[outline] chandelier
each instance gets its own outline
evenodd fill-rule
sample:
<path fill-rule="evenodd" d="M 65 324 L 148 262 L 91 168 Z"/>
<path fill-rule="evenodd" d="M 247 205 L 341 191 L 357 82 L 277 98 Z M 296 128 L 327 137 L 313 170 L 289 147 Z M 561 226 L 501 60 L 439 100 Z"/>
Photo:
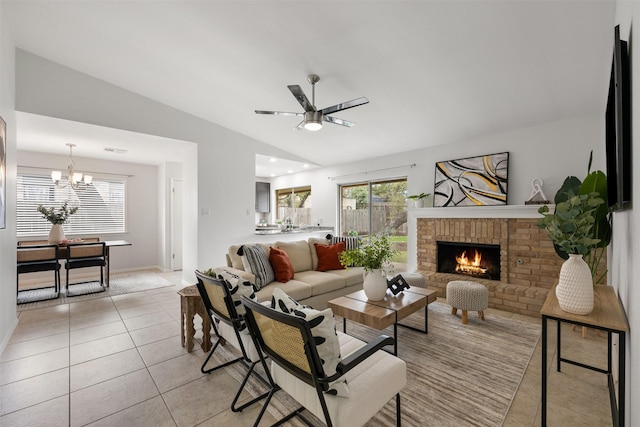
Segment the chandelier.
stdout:
<path fill-rule="evenodd" d="M 62 171 L 51 171 L 51 177 L 57 188 L 64 188 L 71 185 L 71 188 L 76 189 L 82 184 L 87 185 L 91 184 L 93 176 L 80 173 L 74 171 L 75 163 L 72 157 L 72 149 L 77 145 L 70 143 L 66 143 L 70 151 L 70 160 L 67 168 L 68 174 L 66 178 L 62 179 Z"/>

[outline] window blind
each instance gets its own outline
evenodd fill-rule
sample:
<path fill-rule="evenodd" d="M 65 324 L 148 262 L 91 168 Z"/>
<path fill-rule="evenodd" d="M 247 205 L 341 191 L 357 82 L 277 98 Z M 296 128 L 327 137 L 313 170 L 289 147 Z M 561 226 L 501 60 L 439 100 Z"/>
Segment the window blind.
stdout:
<path fill-rule="evenodd" d="M 61 189 L 56 187 L 49 176 L 26 173 L 18 173 L 17 180 L 17 237 L 23 237 L 48 235 L 52 225 L 37 211 L 38 206 L 53 207 L 57 210 L 67 200 L 69 207 L 79 207 L 78 211 L 68 219 L 64 226 L 65 235 L 90 235 L 126 232 L 126 184 L 125 180 L 95 178 L 89 186 L 81 185 L 75 190 L 69 186 Z"/>

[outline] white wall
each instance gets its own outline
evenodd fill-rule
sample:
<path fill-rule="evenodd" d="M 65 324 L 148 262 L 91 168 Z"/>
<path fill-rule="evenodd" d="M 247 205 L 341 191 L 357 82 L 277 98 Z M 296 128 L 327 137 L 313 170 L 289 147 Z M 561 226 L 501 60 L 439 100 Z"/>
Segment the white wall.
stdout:
<path fill-rule="evenodd" d="M 254 232 L 255 154 L 259 154 L 304 161 L 283 151 L 210 122 L 175 109 L 22 50 L 16 50 L 17 88 L 16 110 L 53 117 L 197 143 L 197 151 L 182 166 L 185 210 L 184 217 L 183 264 L 184 280 L 195 281 L 193 270 L 224 259 L 227 246 Z"/>
<path fill-rule="evenodd" d="M 139 268 L 169 268 L 158 255 L 157 249 L 159 245 L 161 233 L 160 217 L 158 208 L 160 195 L 158 180 L 158 167 L 154 166 L 92 159 L 73 156 L 79 171 L 91 171 L 94 178 L 107 177 L 121 178 L 125 180 L 127 188 L 126 210 L 127 233 L 97 235 L 102 240 L 115 240 L 124 239 L 133 244 L 129 247 L 120 247 L 110 251 L 111 267 L 111 272 L 131 270 Z M 44 170 L 34 170 L 45 174 L 52 168 L 64 169 L 69 160 L 68 156 L 62 156 L 24 151 L 17 151 L 18 168 L 21 171 L 29 167 L 44 168 Z"/>
<path fill-rule="evenodd" d="M 4 349 L 13 330 L 17 324 L 15 296 L 16 288 L 16 261 L 15 210 L 16 142 L 16 123 L 14 107 L 15 99 L 14 81 L 15 77 L 15 49 L 4 14 L 2 1 L 0 3 L 0 115 L 6 123 L 7 132 L 6 137 L 6 180 L 5 184 L 6 218 L 6 229 L 0 229 L 0 269 L 1 273 L 0 282 L 0 354 Z"/>
<path fill-rule="evenodd" d="M 435 170 L 435 162 L 492 153 L 509 151 L 508 205 L 523 205 L 531 194 L 533 178 L 541 178 L 544 182 L 543 190 L 548 198 L 552 199 L 566 177 L 573 174 L 581 179 L 586 176 L 589 154 L 593 149 L 594 156 L 592 170 L 605 169 L 604 137 L 604 115 L 594 114 L 477 138 L 455 144 L 451 144 L 327 168 L 318 169 L 307 172 L 272 179 L 272 190 L 294 186 L 312 185 L 313 199 L 312 218 L 322 218 L 324 225 L 338 227 L 338 185 L 363 181 L 404 177 L 408 179 L 408 194 L 433 193 Z M 409 226 L 408 241 L 408 268 L 414 267 L 416 262 L 416 231 Z"/>
<path fill-rule="evenodd" d="M 632 208 L 613 215 L 613 240 L 609 250 L 610 266 L 609 282 L 617 289 L 619 297 L 626 311 L 630 328 L 629 338 L 627 342 L 626 400 L 627 416 L 625 420 L 626 427 L 640 425 L 640 408 L 630 402 L 638 402 L 640 398 L 640 348 L 634 347 L 640 343 L 640 290 L 636 281 L 640 275 L 640 264 L 637 259 L 640 255 L 640 242 L 638 242 L 640 218 L 640 210 Z M 637 40 L 639 28 L 632 28 L 632 22 L 640 19 L 640 2 L 618 1 L 616 11 L 616 24 L 620 25 L 621 39 L 629 41 L 632 88 L 632 147 L 632 170 L 632 204 L 640 203 L 640 139 L 640 67 L 638 63 L 640 56 L 640 44 Z"/>

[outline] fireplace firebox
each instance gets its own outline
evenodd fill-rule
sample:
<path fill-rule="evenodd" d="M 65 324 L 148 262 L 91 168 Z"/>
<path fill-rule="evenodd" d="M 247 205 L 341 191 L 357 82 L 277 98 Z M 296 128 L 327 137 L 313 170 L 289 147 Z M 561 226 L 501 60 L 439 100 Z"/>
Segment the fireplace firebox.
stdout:
<path fill-rule="evenodd" d="M 500 245 L 481 244 L 461 242 L 451 242 L 437 241 L 437 271 L 443 273 L 458 274 L 471 277 L 493 280 L 500 280 Z"/>

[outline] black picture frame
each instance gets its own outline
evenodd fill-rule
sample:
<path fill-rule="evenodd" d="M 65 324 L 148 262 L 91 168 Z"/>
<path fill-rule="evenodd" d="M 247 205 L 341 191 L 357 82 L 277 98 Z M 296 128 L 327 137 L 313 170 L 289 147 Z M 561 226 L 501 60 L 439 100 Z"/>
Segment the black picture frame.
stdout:
<path fill-rule="evenodd" d="M 509 152 L 502 152 L 453 160 L 437 162 L 435 166 L 434 193 L 434 207 L 484 206 L 507 205 L 508 175 Z"/>

